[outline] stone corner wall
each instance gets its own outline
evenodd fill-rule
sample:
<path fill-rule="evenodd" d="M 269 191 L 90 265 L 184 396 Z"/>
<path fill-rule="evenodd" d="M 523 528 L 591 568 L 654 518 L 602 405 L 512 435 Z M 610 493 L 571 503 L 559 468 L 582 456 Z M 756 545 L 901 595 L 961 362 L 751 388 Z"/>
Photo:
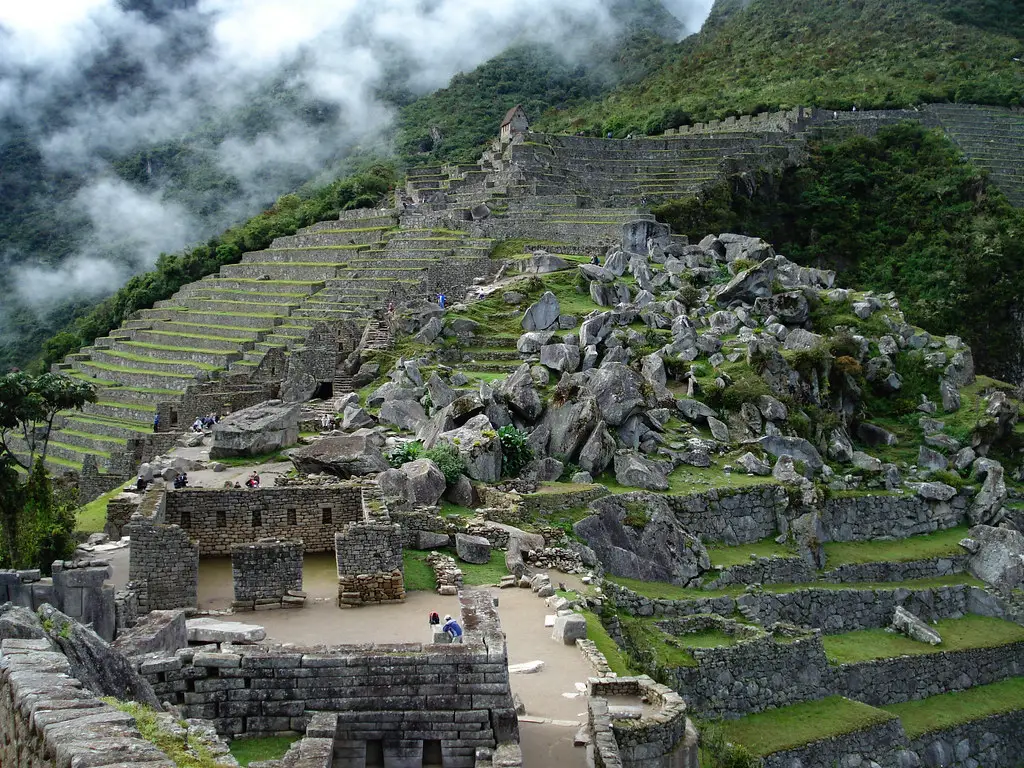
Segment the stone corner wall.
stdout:
<path fill-rule="evenodd" d="M 303 583 L 303 542 L 295 540 L 264 539 L 253 543 L 235 545 L 231 552 L 235 607 L 245 607 L 254 608 L 256 604 L 263 605 L 275 603 L 280 604 L 290 592 L 301 591 Z"/>
<path fill-rule="evenodd" d="M 141 738 L 132 717 L 98 700 L 70 675 L 71 669 L 66 657 L 53 649 L 48 640 L 8 640 L 0 644 L 0 729 L 6 737 L 0 740 L 0 765 L 22 768 L 62 768 L 73 765 L 110 765 L 143 764 L 148 768 L 174 768 L 175 763 L 153 745 Z"/>
<path fill-rule="evenodd" d="M 117 627 L 117 615 L 114 588 L 105 583 L 111 572 L 109 564 L 103 560 L 82 561 L 55 561 L 52 565 L 53 578 L 43 578 L 38 569 L 16 571 L 10 570 L 0 571 L 0 602 L 10 601 L 16 605 L 35 610 L 48 603 L 81 623 L 90 625 L 99 636 L 108 641 L 114 638 Z"/>
<path fill-rule="evenodd" d="M 386 520 L 374 520 L 360 523 L 351 523 L 335 534 L 335 550 L 339 584 L 338 603 L 340 607 L 401 601 L 405 599 L 402 547 L 403 537 L 401 526 Z"/>
<path fill-rule="evenodd" d="M 126 528 L 133 544 L 130 549 L 129 578 L 137 587 L 139 612 L 144 613 L 157 609 L 196 608 L 198 600 L 198 579 L 199 543 L 191 540 L 186 532 L 176 525 L 157 524 L 140 516 L 134 517 Z"/>

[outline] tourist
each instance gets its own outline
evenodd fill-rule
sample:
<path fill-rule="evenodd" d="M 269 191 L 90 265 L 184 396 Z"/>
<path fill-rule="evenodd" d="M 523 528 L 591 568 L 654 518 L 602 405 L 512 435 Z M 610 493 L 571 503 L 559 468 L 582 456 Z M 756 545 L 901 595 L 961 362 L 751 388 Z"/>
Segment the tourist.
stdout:
<path fill-rule="evenodd" d="M 257 472 L 254 470 L 251 474 L 246 483 L 246 486 L 251 489 L 256 489 L 260 488 L 260 478 Z"/>
<path fill-rule="evenodd" d="M 136 483 L 136 490 L 139 492 L 144 492 L 147 486 L 147 482 L 141 473 L 139 474 Z"/>
<path fill-rule="evenodd" d="M 596 266 L 600 266 L 600 258 L 597 254 L 593 255 L 590 262 L 591 264 Z"/>
<path fill-rule="evenodd" d="M 431 626 L 435 626 L 440 624 L 440 618 L 437 612 L 430 612 L 428 619 L 428 624 Z"/>
<path fill-rule="evenodd" d="M 192 431 L 198 433 L 202 433 L 204 425 L 202 417 L 196 417 L 196 418 L 192 425 Z"/>
<path fill-rule="evenodd" d="M 445 633 L 449 635 L 453 643 L 461 643 L 462 641 L 463 631 L 458 622 L 449 615 L 447 615 L 442 629 Z"/>
<path fill-rule="evenodd" d="M 159 414 L 155 414 L 153 421 L 153 431 L 154 433 L 158 432 L 159 428 Z"/>
<path fill-rule="evenodd" d="M 331 418 L 327 413 L 322 416 L 321 423 L 322 431 L 329 431 L 332 429 Z"/>

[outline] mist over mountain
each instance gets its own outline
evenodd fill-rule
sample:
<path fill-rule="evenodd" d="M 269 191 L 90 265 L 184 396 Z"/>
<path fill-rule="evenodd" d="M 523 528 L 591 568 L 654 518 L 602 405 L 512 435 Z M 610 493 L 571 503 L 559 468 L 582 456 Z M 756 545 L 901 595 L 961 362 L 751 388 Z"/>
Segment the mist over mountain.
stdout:
<path fill-rule="evenodd" d="M 58 325 L 63 314 L 114 291 L 130 275 L 151 268 L 159 255 L 204 239 L 258 211 L 308 180 L 335 176 L 352 150 L 388 153 L 395 111 L 515 45 L 542 45 L 570 64 L 581 64 L 632 24 L 659 28 L 674 40 L 700 27 L 711 5 L 705 0 L 673 0 L 665 5 L 641 0 L 567 0 L 556 5 L 538 0 L 503 5 L 477 0 L 387 0 L 372 4 L 331 0 L 284 3 L 279 0 L 65 0 L 45 7 L 10 2 L 0 9 L 0 288 L 6 297 L 0 308 L 0 342 L 10 342 L 33 320 Z M 493 104 L 496 113 L 509 105 Z"/>

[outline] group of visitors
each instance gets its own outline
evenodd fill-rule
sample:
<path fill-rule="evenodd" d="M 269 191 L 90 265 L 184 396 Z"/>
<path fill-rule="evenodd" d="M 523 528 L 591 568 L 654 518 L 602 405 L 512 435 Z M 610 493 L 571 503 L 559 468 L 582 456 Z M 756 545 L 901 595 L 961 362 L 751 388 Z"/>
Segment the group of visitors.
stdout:
<path fill-rule="evenodd" d="M 261 482 L 258 472 L 254 470 L 251 474 L 247 480 L 245 484 L 247 488 L 254 489 L 259 489 Z"/>
<path fill-rule="evenodd" d="M 450 615 L 446 615 L 444 619 L 444 623 L 441 628 L 450 638 L 453 643 L 462 643 L 463 630 L 459 623 Z M 441 623 L 438 613 L 432 612 L 428 616 L 428 621 L 431 626 L 435 626 Z"/>
<path fill-rule="evenodd" d="M 219 422 L 220 418 L 219 414 L 211 413 L 205 416 L 197 417 L 193 423 L 191 428 L 194 433 L 201 433 L 205 430 L 211 429 L 215 424 Z"/>
<path fill-rule="evenodd" d="M 321 416 L 321 428 L 323 432 L 333 431 L 336 427 L 336 416 L 326 413 Z"/>
<path fill-rule="evenodd" d="M 188 487 L 188 480 L 187 473 L 181 472 L 174 477 L 173 484 L 174 489 L 180 489 Z"/>

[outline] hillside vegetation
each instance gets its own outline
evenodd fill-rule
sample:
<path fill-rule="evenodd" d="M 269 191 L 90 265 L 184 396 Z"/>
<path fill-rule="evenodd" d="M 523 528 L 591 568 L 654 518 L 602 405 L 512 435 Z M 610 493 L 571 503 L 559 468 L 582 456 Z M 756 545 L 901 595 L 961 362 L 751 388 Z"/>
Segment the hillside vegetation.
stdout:
<path fill-rule="evenodd" d="M 797 263 L 837 270 L 843 283 L 881 292 L 895 291 L 909 320 L 938 333 L 960 333 L 973 347 L 980 369 L 1016 381 L 1021 365 L 1015 341 L 1015 316 L 1024 284 L 1020 266 L 1024 261 L 1024 212 L 1011 207 L 999 192 L 985 185 L 983 173 L 966 161 L 944 135 L 912 123 L 881 130 L 876 137 L 827 138 L 810 143 L 810 162 L 775 179 L 763 179 L 757 193 L 749 197 L 745 182 L 720 186 L 698 200 L 679 201 L 655 209 L 658 216 L 678 231 L 697 238 L 707 231 L 759 232 Z"/>
<path fill-rule="evenodd" d="M 671 62 L 639 83 L 619 88 L 602 100 L 545 117 L 543 130 L 612 132 L 618 135 L 640 131 L 659 133 L 667 122 L 683 123 L 801 105 L 838 109 L 902 107 L 924 102 L 951 101 L 1007 105 L 1020 103 L 1024 81 L 1024 65 L 1014 59 L 1024 51 L 1024 4 L 1015 0 L 955 2 L 940 0 L 753 0 L 744 8 L 733 0 L 719 0 L 701 34 L 677 45 Z"/>

